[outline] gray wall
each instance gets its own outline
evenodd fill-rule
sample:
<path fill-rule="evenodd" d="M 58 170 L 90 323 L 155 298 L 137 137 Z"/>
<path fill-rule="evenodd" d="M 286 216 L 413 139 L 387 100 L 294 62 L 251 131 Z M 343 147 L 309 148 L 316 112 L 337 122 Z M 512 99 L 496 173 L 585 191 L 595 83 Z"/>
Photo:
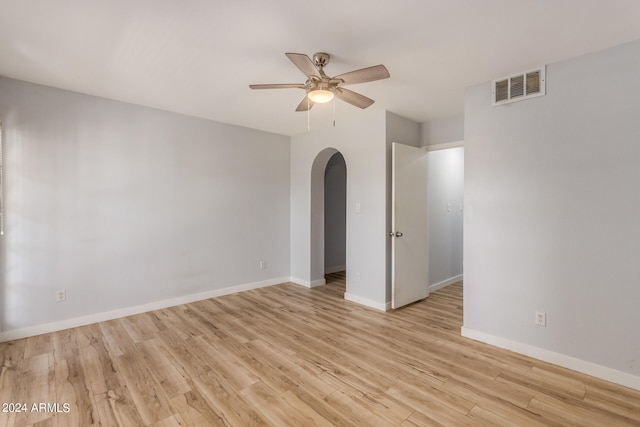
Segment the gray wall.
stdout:
<path fill-rule="evenodd" d="M 336 153 L 330 159 L 325 170 L 325 258 L 325 272 L 329 273 L 344 270 L 346 267 L 346 192 L 347 172 L 344 159 L 340 153 Z"/>
<path fill-rule="evenodd" d="M 428 152 L 428 156 L 429 244 L 429 285 L 435 288 L 445 286 L 461 279 L 463 272 L 463 204 L 464 180 L 464 147 L 458 147 Z"/>
<path fill-rule="evenodd" d="M 464 115 L 456 116 L 436 119 L 426 122 L 421 125 L 421 146 L 435 145 L 452 142 L 455 142 L 464 140 Z"/>
<path fill-rule="evenodd" d="M 7 79 L 0 77 L 0 113 L 5 127 L 6 233 L 0 240 L 3 266 L 1 286 L 3 331 L 103 312 L 196 293 L 289 276 L 289 166 L 290 144 L 288 137 L 174 114 Z M 65 288 L 68 296 L 65 303 L 55 303 L 56 290 Z M 259 260 L 267 261 L 267 269 L 259 270 Z"/>
<path fill-rule="evenodd" d="M 465 101 L 465 165 L 464 324 L 467 329 L 548 350 L 640 377 L 640 285 L 638 281 L 640 250 L 640 166 L 640 78 L 640 40 L 594 54 L 548 66 L 546 77 L 547 96 L 491 108 L 489 83 L 468 88 Z M 548 312 L 548 327 L 534 325 L 534 311 Z"/>
<path fill-rule="evenodd" d="M 348 123 L 340 123 L 336 126 L 316 130 L 291 137 L 291 279 L 307 286 L 323 276 L 324 261 L 318 270 L 312 259 L 312 233 L 316 241 L 325 240 L 316 236 L 317 230 L 312 227 L 312 222 L 324 224 L 324 209 L 320 212 L 312 210 L 312 168 L 316 158 L 330 148 L 337 150 L 344 156 L 348 175 L 347 184 L 347 290 L 345 298 L 382 309 L 385 305 L 385 243 L 386 197 L 385 188 L 386 171 L 385 140 L 385 114 L 384 110 L 368 109 L 363 111 L 359 120 Z M 324 188 L 323 181 L 314 184 Z M 356 212 L 356 204 L 360 204 L 360 212 Z"/>

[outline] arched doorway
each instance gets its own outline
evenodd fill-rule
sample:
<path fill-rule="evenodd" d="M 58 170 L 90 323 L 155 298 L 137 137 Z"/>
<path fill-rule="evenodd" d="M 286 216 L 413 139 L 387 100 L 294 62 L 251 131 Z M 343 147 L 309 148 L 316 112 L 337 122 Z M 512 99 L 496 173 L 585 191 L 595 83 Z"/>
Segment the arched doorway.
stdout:
<path fill-rule="evenodd" d="M 345 281 L 346 261 L 346 164 L 341 152 L 336 152 L 329 160 L 325 169 L 325 202 L 324 206 L 325 214 L 324 218 L 325 226 L 324 265 L 325 277 L 329 282 L 329 277 L 335 280 Z"/>
<path fill-rule="evenodd" d="M 319 152 L 313 163 L 311 171 L 311 180 L 310 227 L 310 287 L 319 286 L 325 284 L 325 275 L 326 267 L 339 267 L 337 266 L 328 266 L 325 261 L 325 240 L 326 236 L 325 229 L 325 182 L 327 167 L 333 158 L 332 165 L 336 166 L 334 172 L 338 171 L 342 162 L 344 166 L 344 199 L 342 213 L 344 220 L 344 239 L 343 248 L 346 248 L 346 161 L 339 151 L 330 147 Z M 348 265 L 346 257 L 346 249 L 344 249 L 344 266 Z M 333 239 L 329 244 L 334 245 L 340 239 Z M 333 186 L 328 190 L 333 193 L 338 186 Z M 329 220 L 339 217 L 337 212 L 334 218 L 333 214 Z M 333 176 L 338 182 L 340 176 Z"/>

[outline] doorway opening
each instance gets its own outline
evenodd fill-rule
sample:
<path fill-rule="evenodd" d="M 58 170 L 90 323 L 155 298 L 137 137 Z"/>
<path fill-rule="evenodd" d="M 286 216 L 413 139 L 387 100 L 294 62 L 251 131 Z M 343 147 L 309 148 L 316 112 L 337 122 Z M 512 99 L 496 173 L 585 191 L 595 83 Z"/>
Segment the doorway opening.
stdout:
<path fill-rule="evenodd" d="M 334 148 L 326 148 L 317 155 L 313 163 L 311 173 L 311 199 L 310 214 L 311 218 L 310 253 L 310 283 L 311 287 L 323 285 L 329 282 L 341 286 L 343 294 L 346 289 L 346 268 L 348 264 L 346 251 L 347 221 L 346 209 L 347 191 L 347 173 L 346 162 L 342 154 Z"/>
<path fill-rule="evenodd" d="M 324 242 L 324 270 L 326 283 L 335 283 L 345 285 L 346 269 L 346 166 L 344 158 L 340 152 L 336 152 L 330 158 L 325 168 L 324 184 L 325 188 L 324 196 L 325 200 L 324 207 Z"/>
<path fill-rule="evenodd" d="M 429 290 L 433 291 L 463 280 L 463 229 L 464 167 L 464 147 L 463 142 L 429 146 L 429 153 L 428 174 L 429 222 Z"/>

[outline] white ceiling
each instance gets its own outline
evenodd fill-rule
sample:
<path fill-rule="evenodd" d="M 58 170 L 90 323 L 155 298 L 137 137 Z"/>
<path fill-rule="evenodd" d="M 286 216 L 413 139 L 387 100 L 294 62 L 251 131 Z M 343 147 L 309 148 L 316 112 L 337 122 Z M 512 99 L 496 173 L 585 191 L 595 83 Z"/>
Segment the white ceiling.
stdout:
<path fill-rule="evenodd" d="M 252 83 L 303 83 L 306 77 L 285 57 L 284 52 L 312 53 L 323 50 L 333 55 L 326 74 L 333 75 L 381 63 L 389 69 L 392 78 L 348 87 L 376 100 L 373 108 L 382 108 L 420 122 L 462 114 L 465 87 L 526 69 L 591 52 L 640 38 L 640 0 L 325 0 L 316 2 L 295 0 L 0 0 L 0 75 L 23 80 L 263 130 L 290 135 L 307 131 L 307 114 L 293 111 L 305 93 L 299 89 L 252 91 L 247 86 Z M 320 127 L 331 122 L 331 104 L 315 106 L 311 111 L 311 127 Z M 337 122 L 348 121 L 362 111 L 338 100 L 335 105 Z"/>

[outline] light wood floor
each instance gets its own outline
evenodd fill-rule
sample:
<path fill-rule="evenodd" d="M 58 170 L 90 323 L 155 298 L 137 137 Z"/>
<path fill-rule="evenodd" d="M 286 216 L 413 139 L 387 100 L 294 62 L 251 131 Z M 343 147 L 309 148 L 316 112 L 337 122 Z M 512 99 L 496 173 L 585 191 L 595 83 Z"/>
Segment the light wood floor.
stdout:
<path fill-rule="evenodd" d="M 351 425 L 377 426 L 542 425 L 613 426 L 640 425 L 640 392 L 635 391 L 460 337 L 462 310 L 462 284 L 455 284 L 432 294 L 427 300 L 390 313 L 381 313 L 343 300 L 344 276 L 332 275 L 327 286 L 313 289 L 284 284 L 26 339 L 0 344 L 0 403 L 28 403 L 49 403 L 70 404 L 69 413 L 0 413 L 0 426 L 107 426 L 272 425 L 276 426 Z"/>

